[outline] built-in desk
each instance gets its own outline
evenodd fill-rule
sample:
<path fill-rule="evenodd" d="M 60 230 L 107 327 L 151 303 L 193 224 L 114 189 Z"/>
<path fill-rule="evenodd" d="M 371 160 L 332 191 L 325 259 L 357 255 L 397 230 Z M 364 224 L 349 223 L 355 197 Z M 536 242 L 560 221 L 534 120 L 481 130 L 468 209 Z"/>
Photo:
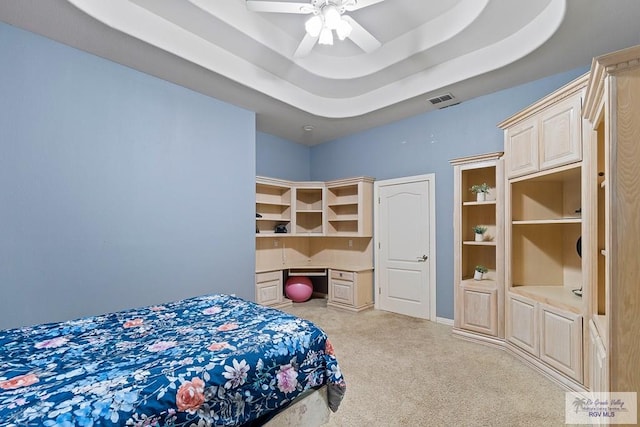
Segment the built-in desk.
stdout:
<path fill-rule="evenodd" d="M 261 304 L 279 308 L 290 306 L 293 302 L 284 296 L 284 285 L 288 277 L 295 276 L 308 276 L 314 284 L 314 294 L 327 295 L 328 301 L 327 306 L 353 311 L 361 311 L 372 307 L 374 303 L 373 298 L 373 268 L 369 266 L 329 265 L 284 265 L 278 269 L 261 270 L 256 272 L 256 301 Z"/>

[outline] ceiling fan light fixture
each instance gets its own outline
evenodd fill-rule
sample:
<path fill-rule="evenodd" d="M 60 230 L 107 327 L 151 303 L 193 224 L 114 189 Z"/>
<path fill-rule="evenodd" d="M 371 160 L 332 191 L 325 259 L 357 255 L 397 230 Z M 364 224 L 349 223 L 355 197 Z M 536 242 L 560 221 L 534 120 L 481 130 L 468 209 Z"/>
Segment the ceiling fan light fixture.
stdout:
<path fill-rule="evenodd" d="M 346 20 L 342 19 L 341 19 L 336 30 L 337 35 L 339 39 L 341 41 L 350 36 L 351 33 L 353 28 L 352 27 Z"/>
<path fill-rule="evenodd" d="M 319 35 L 319 38 L 318 43 L 322 45 L 333 45 L 333 36 L 332 32 L 327 26 L 323 27 Z"/>
<path fill-rule="evenodd" d="M 318 15 L 314 15 L 309 19 L 305 22 L 305 29 L 308 34 L 313 37 L 318 37 L 323 27 L 323 21 L 322 17 Z"/>
<path fill-rule="evenodd" d="M 331 4 L 328 4 L 322 8 L 322 15 L 323 15 L 326 27 L 332 30 L 337 29 L 341 21 L 341 15 L 337 7 Z"/>

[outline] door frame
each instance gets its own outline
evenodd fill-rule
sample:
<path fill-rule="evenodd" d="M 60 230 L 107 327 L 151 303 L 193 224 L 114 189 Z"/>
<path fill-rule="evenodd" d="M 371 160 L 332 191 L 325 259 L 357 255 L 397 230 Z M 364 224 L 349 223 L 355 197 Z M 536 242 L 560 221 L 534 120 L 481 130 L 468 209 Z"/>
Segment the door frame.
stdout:
<path fill-rule="evenodd" d="M 436 229 L 435 224 L 436 218 L 435 195 L 435 173 L 421 175 L 374 181 L 374 286 L 374 308 L 379 309 L 380 282 L 379 277 L 380 272 L 379 267 L 379 247 L 376 241 L 376 236 L 379 236 L 379 205 L 379 187 L 425 181 L 428 183 L 429 198 L 429 260 L 430 264 L 429 269 L 429 283 L 430 287 L 429 291 L 430 307 L 429 320 L 437 322 L 436 309 L 436 276 Z"/>

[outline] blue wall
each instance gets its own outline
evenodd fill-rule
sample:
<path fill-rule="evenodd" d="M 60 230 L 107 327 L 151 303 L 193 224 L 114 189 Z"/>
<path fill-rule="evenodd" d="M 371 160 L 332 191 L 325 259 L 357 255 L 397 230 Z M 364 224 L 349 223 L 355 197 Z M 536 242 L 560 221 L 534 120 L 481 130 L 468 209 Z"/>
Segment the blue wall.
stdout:
<path fill-rule="evenodd" d="M 257 132 L 256 139 L 256 175 L 295 181 L 306 181 L 310 180 L 310 147 L 292 142 L 288 140 L 262 132 Z"/>
<path fill-rule="evenodd" d="M 437 317 L 453 319 L 453 223 L 453 172 L 448 160 L 460 157 L 503 150 L 503 133 L 496 125 L 503 120 L 589 70 L 585 67 L 468 101 L 459 105 L 417 116 L 316 146 L 311 147 L 311 179 L 320 181 L 356 176 L 370 176 L 380 180 L 432 173 L 436 174 Z"/>
<path fill-rule="evenodd" d="M 254 299 L 255 114 L 27 32 L 0 23 L 0 319 L 0 328 L 65 319 L 214 292 L 227 292 Z"/>

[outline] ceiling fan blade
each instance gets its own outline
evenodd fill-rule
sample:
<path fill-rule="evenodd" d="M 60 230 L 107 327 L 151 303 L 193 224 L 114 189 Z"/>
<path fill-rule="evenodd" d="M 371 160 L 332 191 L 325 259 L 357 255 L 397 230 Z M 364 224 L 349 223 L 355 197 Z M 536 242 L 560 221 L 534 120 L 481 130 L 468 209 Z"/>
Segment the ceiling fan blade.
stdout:
<path fill-rule="evenodd" d="M 313 6 L 308 3 L 287 2 L 277 1 L 257 1 L 247 0 L 246 5 L 247 9 L 256 12 L 284 13 L 299 14 L 308 14 L 313 12 Z"/>
<path fill-rule="evenodd" d="M 360 9 L 369 6 L 370 6 L 381 2 L 385 0 L 352 0 L 345 4 L 345 10 L 348 11 L 352 11 Z"/>
<path fill-rule="evenodd" d="M 347 15 L 343 15 L 343 19 L 347 21 L 351 25 L 352 29 L 351 33 L 349 36 L 350 39 L 363 50 L 367 53 L 369 53 L 379 48 L 381 44 L 378 40 L 353 19 Z"/>
<path fill-rule="evenodd" d="M 294 58 L 300 58 L 308 55 L 318 40 L 318 37 L 314 37 L 306 33 L 305 36 L 299 45 L 294 53 Z"/>

